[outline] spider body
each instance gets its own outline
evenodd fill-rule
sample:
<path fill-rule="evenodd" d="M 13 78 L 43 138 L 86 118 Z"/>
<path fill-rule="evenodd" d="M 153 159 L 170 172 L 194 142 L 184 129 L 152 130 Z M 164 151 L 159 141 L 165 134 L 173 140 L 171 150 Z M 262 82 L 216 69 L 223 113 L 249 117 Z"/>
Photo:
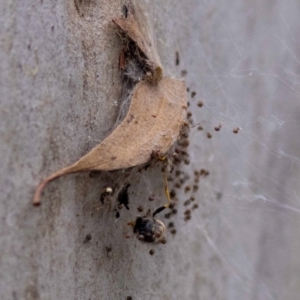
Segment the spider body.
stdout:
<path fill-rule="evenodd" d="M 160 242 L 160 240 L 164 237 L 165 229 L 165 225 L 161 221 L 154 218 L 154 216 L 151 216 L 150 209 L 144 217 L 138 216 L 133 224 L 129 224 L 134 226 L 133 227 L 133 231 L 137 236 L 138 239 L 142 241 L 151 243 L 154 242 Z"/>

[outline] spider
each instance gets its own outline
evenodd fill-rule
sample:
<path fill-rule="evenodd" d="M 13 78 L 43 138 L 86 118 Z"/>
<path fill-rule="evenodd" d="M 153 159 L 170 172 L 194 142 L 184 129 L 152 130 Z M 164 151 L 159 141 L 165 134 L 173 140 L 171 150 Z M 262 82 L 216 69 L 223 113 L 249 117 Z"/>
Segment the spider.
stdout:
<path fill-rule="evenodd" d="M 163 161 L 167 161 L 164 171 L 165 192 L 168 203 L 158 208 L 154 211 L 152 216 L 150 208 L 147 212 L 145 216 L 138 216 L 135 221 L 127 223 L 133 227 L 133 231 L 137 236 L 139 240 L 147 242 L 160 242 L 165 240 L 164 234 L 166 229 L 163 222 L 155 218 L 156 215 L 162 211 L 170 206 L 171 202 L 170 198 L 170 194 L 168 186 L 167 175 L 167 167 L 169 163 L 166 156 L 161 156 L 154 154 L 159 160 Z"/>
<path fill-rule="evenodd" d="M 161 242 L 164 238 L 164 234 L 166 229 L 164 223 L 154 217 L 154 214 L 151 215 L 151 210 L 149 209 L 146 215 L 141 217 L 142 216 L 138 216 L 134 222 L 127 223 L 133 227 L 133 231 L 137 236 L 138 239 L 142 241 L 151 243 L 154 242 Z"/>

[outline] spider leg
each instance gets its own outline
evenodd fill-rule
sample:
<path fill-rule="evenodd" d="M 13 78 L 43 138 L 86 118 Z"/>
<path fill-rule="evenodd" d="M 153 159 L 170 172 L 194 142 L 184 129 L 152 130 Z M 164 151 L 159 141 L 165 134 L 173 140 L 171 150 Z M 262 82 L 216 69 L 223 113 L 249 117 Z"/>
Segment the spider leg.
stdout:
<path fill-rule="evenodd" d="M 167 171 L 167 164 L 164 169 L 164 173 L 165 193 L 167 199 L 167 203 L 164 205 L 155 210 L 153 214 L 153 217 L 157 214 L 159 213 L 170 206 L 171 202 L 169 188 L 168 188 Z M 165 156 L 161 157 L 158 158 L 161 160 L 165 160 L 168 158 Z"/>

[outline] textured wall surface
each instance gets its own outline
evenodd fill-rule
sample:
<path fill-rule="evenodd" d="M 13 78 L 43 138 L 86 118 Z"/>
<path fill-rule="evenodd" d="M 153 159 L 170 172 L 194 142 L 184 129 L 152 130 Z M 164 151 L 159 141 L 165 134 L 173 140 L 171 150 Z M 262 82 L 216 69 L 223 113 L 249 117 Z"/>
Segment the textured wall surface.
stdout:
<path fill-rule="evenodd" d="M 126 224 L 137 215 L 137 207 L 156 208 L 164 202 L 163 179 L 159 166 L 135 175 L 129 189 L 131 200 L 130 211 L 122 210 L 120 220 L 107 208 L 98 209 L 101 189 L 115 181 L 113 174 L 80 174 L 63 177 L 47 186 L 39 209 L 32 207 L 31 202 L 35 187 L 47 175 L 75 161 L 108 135 L 116 119 L 121 88 L 118 60 L 121 44 L 111 20 L 121 14 L 123 1 L 86 0 L 64 1 L 30 1 L 25 5 L 12 0 L 0 5 L 0 222 L 0 299 L 125 299 L 130 296 L 134 299 L 227 299 L 233 300 L 298 299 L 300 291 L 300 188 L 300 101 L 300 37 L 299 0 L 188 1 L 145 1 L 142 5 L 148 14 L 166 73 L 179 78 L 185 73 L 193 122 L 197 125 L 191 129 L 189 150 L 190 162 L 180 167 L 191 178 L 177 190 L 178 212 L 172 219 L 177 231 L 174 236 L 169 228 L 167 245 L 144 245 L 134 237 Z M 201 178 L 198 191 L 190 193 L 186 187 L 193 184 L 194 170 L 209 170 L 209 176 Z M 200 208 L 193 210 L 191 221 L 184 221 L 185 201 L 193 195 Z M 180 57 L 179 65 L 175 65 L 175 51 Z M 149 202 L 149 195 L 154 195 L 155 201 Z M 149 253 L 150 249 L 156 250 L 152 257 Z M 170 184 L 175 186 L 178 180 L 174 179 Z"/>

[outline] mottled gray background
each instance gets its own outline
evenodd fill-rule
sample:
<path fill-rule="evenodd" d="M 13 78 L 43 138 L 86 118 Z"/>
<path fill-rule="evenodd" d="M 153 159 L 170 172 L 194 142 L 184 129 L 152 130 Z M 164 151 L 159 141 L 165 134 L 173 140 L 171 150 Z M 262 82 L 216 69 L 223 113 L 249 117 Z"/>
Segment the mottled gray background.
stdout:
<path fill-rule="evenodd" d="M 193 212 L 190 222 L 183 221 L 184 202 L 189 196 L 182 187 L 177 193 L 180 202 L 178 214 L 173 218 L 177 231 L 177 235 L 168 234 L 168 244 L 155 246 L 141 243 L 134 238 L 125 239 L 123 234 L 130 233 L 126 223 L 135 217 L 139 205 L 154 208 L 163 203 L 163 184 L 158 167 L 135 176 L 130 189 L 131 211 L 123 211 L 118 222 L 108 209 L 97 209 L 101 189 L 113 180 L 112 175 L 98 175 L 91 178 L 88 174 L 70 175 L 57 180 L 46 188 L 41 208 L 32 208 L 31 201 L 34 190 L 40 180 L 52 172 L 75 161 L 108 135 L 116 119 L 121 89 L 118 65 L 118 57 L 121 45 L 111 20 L 121 14 L 122 0 L 31 1 L 25 2 L 7 1 L 0 4 L 0 224 L 0 299 L 125 299 L 130 296 L 134 299 L 165 299 L 296 300 L 300 293 L 300 98 L 300 17 L 300 4 L 298 0 L 154 1 L 149 0 L 142 4 L 149 18 L 167 74 L 178 77 L 185 69 L 187 86 L 198 94 L 193 98 L 189 97 L 194 123 L 201 124 L 203 131 L 192 129 L 189 150 L 191 163 L 183 167 L 191 176 L 196 169 L 206 168 L 211 174 L 201 181 L 196 197 L 199 208 Z M 175 67 L 175 50 L 180 53 L 180 65 Z M 152 193 L 157 197 L 154 203 L 147 200 Z M 220 123 L 222 127 L 219 133 L 213 129 Z M 205 106 L 198 108 L 197 102 L 202 100 Z M 235 127 L 241 128 L 238 134 L 232 133 Z M 148 253 L 150 249 L 156 250 L 153 256 Z M 86 235 L 91 235 L 92 239 L 86 242 Z M 107 254 L 106 247 L 113 250 Z"/>

